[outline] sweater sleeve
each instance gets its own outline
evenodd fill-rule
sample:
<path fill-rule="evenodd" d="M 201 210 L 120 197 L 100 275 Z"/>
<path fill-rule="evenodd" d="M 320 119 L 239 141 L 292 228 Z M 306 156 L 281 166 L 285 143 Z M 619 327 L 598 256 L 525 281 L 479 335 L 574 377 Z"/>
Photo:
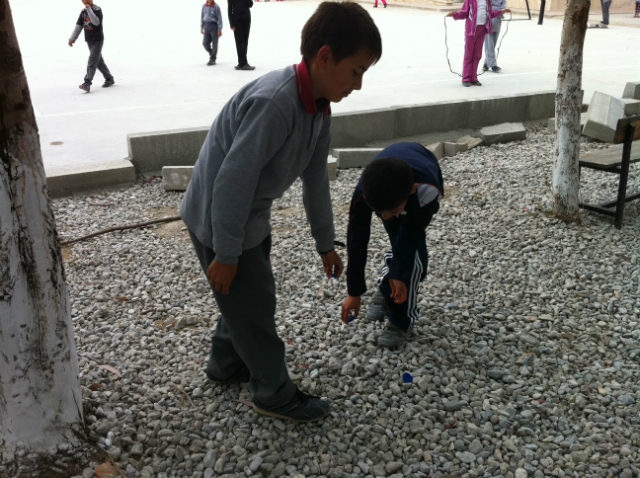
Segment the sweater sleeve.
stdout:
<path fill-rule="evenodd" d="M 223 20 L 221 10 L 219 6 L 219 5 L 216 4 L 215 9 L 216 7 L 216 14 L 218 22 L 218 31 L 221 31 L 223 27 Z"/>
<path fill-rule="evenodd" d="M 469 17 L 469 8 L 470 10 L 469 0 L 465 0 L 465 1 L 461 10 L 456 12 L 453 12 L 453 18 L 456 20 L 465 19 Z"/>
<path fill-rule="evenodd" d="M 88 15 L 92 24 L 96 26 L 99 26 L 101 22 L 102 14 L 100 10 L 96 11 L 94 11 L 93 7 L 91 7 L 86 9 Z"/>
<path fill-rule="evenodd" d="M 347 250 L 348 254 L 347 275 L 347 280 L 348 294 L 351 296 L 360 296 L 367 291 L 365 273 L 367 256 L 371 225 L 372 211 L 366 203 L 363 197 L 361 189 L 358 186 L 353 196 L 350 208 L 348 229 L 347 234 Z"/>
<path fill-rule="evenodd" d="M 317 251 L 323 253 L 334 249 L 335 232 L 328 174 L 328 164 L 327 160 L 331 141 L 331 115 L 324 117 L 324 123 L 310 162 L 301 175 L 303 194 L 303 202 L 309 224 L 311 228 L 311 233 L 315 241 Z"/>
<path fill-rule="evenodd" d="M 200 21 L 201 25 L 201 29 L 204 28 L 204 14 L 205 6 L 203 5 L 201 10 Z"/>
<path fill-rule="evenodd" d="M 217 261 L 226 264 L 235 264 L 242 253 L 246 222 L 250 213 L 261 172 L 264 167 L 284 143 L 290 132 L 283 115 L 275 104 L 267 99 L 258 98 L 249 100 L 242 104 L 236 114 L 240 124 L 231 147 L 221 165 L 213 185 L 211 208 L 211 220 Z M 263 125 L 270 125 L 267 130 Z"/>
<path fill-rule="evenodd" d="M 75 42 L 78 38 L 82 30 L 82 25 L 79 25 L 77 23 L 70 37 L 71 40 Z"/>

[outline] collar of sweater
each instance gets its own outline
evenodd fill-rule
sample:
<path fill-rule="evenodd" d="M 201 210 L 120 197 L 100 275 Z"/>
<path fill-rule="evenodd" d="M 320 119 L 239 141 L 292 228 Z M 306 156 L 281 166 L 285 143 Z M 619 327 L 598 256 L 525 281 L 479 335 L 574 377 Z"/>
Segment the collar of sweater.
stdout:
<path fill-rule="evenodd" d="M 313 114 L 320 112 L 322 112 L 325 116 L 331 113 L 329 101 L 323 98 L 316 100 L 314 99 L 311 81 L 308 68 L 304 59 L 298 64 L 293 66 L 295 72 L 297 83 L 297 87 L 300 98 L 305 108 L 306 113 Z"/>

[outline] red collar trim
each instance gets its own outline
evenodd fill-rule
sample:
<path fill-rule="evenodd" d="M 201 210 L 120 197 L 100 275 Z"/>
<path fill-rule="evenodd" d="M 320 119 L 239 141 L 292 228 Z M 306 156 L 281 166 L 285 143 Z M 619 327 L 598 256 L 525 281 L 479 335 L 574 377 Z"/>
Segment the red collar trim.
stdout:
<path fill-rule="evenodd" d="M 294 70 L 296 77 L 297 87 L 300 98 L 304 106 L 306 114 L 314 114 L 318 113 L 318 106 L 314 98 L 312 88 L 310 76 L 305 60 L 304 59 L 297 65 L 293 65 Z M 326 104 L 320 110 L 325 116 L 331 113 L 330 103 L 327 99 Z"/>

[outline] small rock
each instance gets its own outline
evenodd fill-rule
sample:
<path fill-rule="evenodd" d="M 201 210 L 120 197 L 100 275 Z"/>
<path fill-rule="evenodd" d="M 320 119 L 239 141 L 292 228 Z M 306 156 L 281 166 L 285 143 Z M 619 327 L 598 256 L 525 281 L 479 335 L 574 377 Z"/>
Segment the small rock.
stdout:
<path fill-rule="evenodd" d="M 618 400 L 626 405 L 630 405 L 635 403 L 635 398 L 632 396 L 628 394 L 623 394 L 618 396 Z"/>
<path fill-rule="evenodd" d="M 461 461 L 464 463 L 468 464 L 473 463 L 476 461 L 476 455 L 473 453 L 466 451 L 464 452 L 456 452 L 456 457 Z"/>
<path fill-rule="evenodd" d="M 515 478 L 527 478 L 527 474 L 528 475 L 526 470 L 522 468 L 518 468 L 515 472 Z"/>
<path fill-rule="evenodd" d="M 447 412 L 453 412 L 461 410 L 463 406 L 467 404 L 467 402 L 461 401 L 446 401 L 448 402 L 444 402 L 444 407 Z"/>
<path fill-rule="evenodd" d="M 385 467 L 386 472 L 390 474 L 392 474 L 402 469 L 404 465 L 404 463 L 398 462 L 388 462 Z"/>

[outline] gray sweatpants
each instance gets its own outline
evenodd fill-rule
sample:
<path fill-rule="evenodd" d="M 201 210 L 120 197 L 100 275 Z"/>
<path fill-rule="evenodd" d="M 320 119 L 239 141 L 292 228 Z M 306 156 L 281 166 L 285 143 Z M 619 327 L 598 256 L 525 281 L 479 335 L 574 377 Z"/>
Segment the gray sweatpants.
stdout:
<path fill-rule="evenodd" d="M 485 50 L 485 64 L 489 69 L 497 65 L 496 50 L 495 50 L 499 37 L 502 22 L 500 18 L 494 18 L 493 21 L 493 32 L 486 34 L 484 42 Z"/>
<path fill-rule="evenodd" d="M 105 41 L 97 41 L 99 42 L 87 43 L 90 53 L 87 69 L 87 73 L 84 79 L 87 84 L 91 85 L 97 68 L 101 72 L 106 80 L 114 79 L 113 77 L 104 61 L 101 53 Z"/>
<path fill-rule="evenodd" d="M 270 261 L 271 237 L 269 236 L 259 245 L 251 249 L 244 250 L 239 258 L 237 273 L 230 287 L 229 296 L 213 290 L 215 298 L 222 315 L 218 321 L 212 340 L 212 345 L 206 370 L 215 377 L 223 380 L 233 375 L 245 363 L 251 373 L 250 386 L 255 398 L 262 404 L 275 407 L 283 405 L 292 399 L 297 388 L 290 379 L 285 362 L 285 347 L 276 330 L 275 317 L 276 304 L 275 287 Z M 215 256 L 215 252 L 202 244 L 190 233 L 193 245 L 205 275 Z"/>
<path fill-rule="evenodd" d="M 218 22 L 206 22 L 204 24 L 203 45 L 205 49 L 209 54 L 211 60 L 216 62 L 218 47 Z"/>

